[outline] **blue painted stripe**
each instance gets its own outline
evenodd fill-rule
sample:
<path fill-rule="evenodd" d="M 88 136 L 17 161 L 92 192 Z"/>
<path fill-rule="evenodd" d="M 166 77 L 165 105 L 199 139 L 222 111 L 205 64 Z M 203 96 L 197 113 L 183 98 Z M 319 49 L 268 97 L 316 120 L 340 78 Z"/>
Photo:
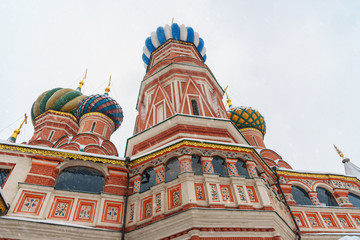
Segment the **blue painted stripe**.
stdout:
<path fill-rule="evenodd" d="M 143 52 L 142 57 L 143 61 L 147 66 L 149 62 L 149 59 Z"/>
<path fill-rule="evenodd" d="M 204 62 L 204 64 L 207 58 L 207 55 L 206 54 L 203 56 Z"/>
<path fill-rule="evenodd" d="M 172 31 L 173 39 L 178 40 L 180 40 L 180 28 L 178 24 L 177 23 L 173 23 L 171 26 Z"/>
<path fill-rule="evenodd" d="M 164 30 L 164 28 L 160 26 L 160 27 L 157 28 L 156 32 L 160 45 L 166 42 L 166 38 Z"/>
<path fill-rule="evenodd" d="M 194 31 L 192 27 L 187 27 L 188 34 L 187 38 L 187 42 L 192 42 L 193 44 L 195 36 L 194 35 Z"/>
<path fill-rule="evenodd" d="M 201 52 L 202 51 L 204 46 L 204 42 L 202 38 L 199 38 L 199 44 L 197 48 L 199 52 L 200 54 Z"/>
<path fill-rule="evenodd" d="M 148 37 L 145 42 L 145 45 L 151 54 L 154 50 L 155 50 L 155 48 L 152 43 L 151 41 L 151 37 Z"/>

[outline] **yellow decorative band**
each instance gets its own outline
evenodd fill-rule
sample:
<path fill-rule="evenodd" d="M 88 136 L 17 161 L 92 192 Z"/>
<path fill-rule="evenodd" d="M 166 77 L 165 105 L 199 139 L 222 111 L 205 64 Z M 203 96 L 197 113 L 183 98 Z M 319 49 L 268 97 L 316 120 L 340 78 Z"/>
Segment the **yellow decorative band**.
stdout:
<path fill-rule="evenodd" d="M 50 112 L 51 113 L 56 114 L 54 115 L 59 115 L 66 116 L 71 118 L 75 121 L 77 122 L 77 120 L 74 115 L 73 115 L 69 113 L 63 112 L 52 110 L 47 110 L 47 111 L 43 113 L 35 118 L 35 122 L 37 120 L 46 114 Z"/>
<path fill-rule="evenodd" d="M 119 159 L 119 160 L 103 158 L 100 157 L 90 156 L 78 154 L 66 152 L 47 150 L 32 148 L 23 147 L 10 145 L 0 144 L 0 149 L 15 151 L 32 154 L 46 156 L 58 157 L 72 159 L 81 159 L 79 160 L 98 162 L 107 163 L 117 165 L 125 166 L 125 162 L 124 161 Z"/>
<path fill-rule="evenodd" d="M 318 178 L 323 179 L 327 179 L 334 178 L 350 181 L 355 181 L 353 180 L 360 182 L 356 177 L 350 177 L 346 176 L 329 174 L 307 173 L 302 173 L 292 172 L 280 170 L 276 172 L 280 175 L 286 176 L 301 177 Z"/>
<path fill-rule="evenodd" d="M 196 142 L 185 140 L 168 147 L 150 154 L 135 160 L 130 163 L 130 166 L 132 166 L 147 160 L 155 158 L 172 151 L 185 146 L 196 147 L 198 147 L 216 150 L 238 151 L 247 152 L 251 152 L 255 151 L 253 149 L 236 146 L 232 146 L 217 144 L 212 143 Z"/>
<path fill-rule="evenodd" d="M 87 113 L 81 116 L 80 120 L 86 116 L 95 115 L 96 115 L 106 118 L 110 123 L 110 125 L 111 123 L 113 127 L 115 130 L 115 125 L 112 119 L 105 115 L 105 114 L 97 112 L 91 112 Z"/>

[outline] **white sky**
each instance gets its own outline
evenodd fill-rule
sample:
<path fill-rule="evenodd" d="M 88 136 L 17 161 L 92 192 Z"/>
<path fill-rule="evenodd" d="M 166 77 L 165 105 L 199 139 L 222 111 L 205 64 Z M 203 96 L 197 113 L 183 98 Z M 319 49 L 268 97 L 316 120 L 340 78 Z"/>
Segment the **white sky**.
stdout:
<path fill-rule="evenodd" d="M 335 143 L 354 164 L 360 165 L 359 116 L 360 90 L 360 1 L 334 1 L 330 0 L 288 1 L 253 0 L 243 1 L 107 1 L 74 0 L 48 1 L 31 1 L 1 0 L 0 5 L 0 105 L 1 112 L 0 125 L 0 139 L 7 139 L 19 125 L 25 112 L 29 115 L 32 104 L 42 92 L 57 87 L 76 88 L 87 67 L 88 76 L 82 92 L 87 95 L 104 92 L 110 73 L 113 79 L 110 93 L 124 109 L 124 123 L 114 134 L 112 139 L 123 156 L 127 138 L 132 135 L 137 112 L 135 108 L 139 87 L 145 72 L 141 57 L 145 39 L 159 26 L 170 24 L 173 16 L 177 23 L 193 27 L 204 40 L 207 51 L 207 64 L 222 87 L 229 85 L 229 93 L 234 105 L 250 106 L 262 112 L 267 124 L 266 145 L 278 153 L 295 169 L 344 173 L 343 163 L 331 144 Z M 18 142 L 29 140 L 34 130 L 30 120 L 18 138 Z"/>

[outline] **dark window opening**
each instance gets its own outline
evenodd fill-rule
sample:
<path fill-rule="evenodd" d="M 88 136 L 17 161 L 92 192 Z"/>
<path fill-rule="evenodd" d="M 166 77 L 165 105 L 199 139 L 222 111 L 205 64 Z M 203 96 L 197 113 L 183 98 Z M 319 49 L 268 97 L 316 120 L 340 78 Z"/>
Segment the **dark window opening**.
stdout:
<path fill-rule="evenodd" d="M 309 197 L 307 193 L 304 189 L 301 188 L 296 186 L 292 186 L 292 192 L 291 192 L 296 203 L 296 204 L 301 205 L 313 205 L 313 204 Z"/>
<path fill-rule="evenodd" d="M 325 189 L 320 187 L 319 186 L 316 190 L 318 199 L 320 201 L 321 205 L 326 206 L 338 206 L 338 204 L 337 202 L 331 193 Z"/>
<path fill-rule="evenodd" d="M 145 169 L 142 175 L 141 186 L 141 192 L 143 192 L 147 190 L 151 187 L 155 185 L 155 172 L 153 168 L 151 167 L 146 169 Z"/>
<path fill-rule="evenodd" d="M 228 176 L 228 173 L 226 165 L 224 159 L 220 157 L 216 156 L 215 156 L 212 161 L 214 170 L 214 173 L 219 174 L 221 176 Z"/>
<path fill-rule="evenodd" d="M 171 158 L 166 164 L 166 181 L 168 182 L 173 180 L 176 179 L 180 172 L 180 164 L 177 158 Z"/>
<path fill-rule="evenodd" d="M 249 177 L 245 162 L 240 159 L 238 159 L 238 161 L 236 163 L 236 167 L 239 175 L 242 176 Z"/>
<path fill-rule="evenodd" d="M 49 135 L 48 139 L 50 142 L 53 136 L 55 131 L 53 130 L 52 130 Z"/>
<path fill-rule="evenodd" d="M 105 180 L 104 176 L 98 171 L 94 169 L 86 167 L 71 167 L 65 169 L 60 173 L 55 186 L 55 189 L 62 190 L 75 191 L 91 193 L 100 193 L 103 191 Z"/>
<path fill-rule="evenodd" d="M 192 99 L 191 102 L 193 113 L 193 115 L 199 115 L 198 103 L 197 102 L 195 99 Z"/>
<path fill-rule="evenodd" d="M 4 184 L 10 172 L 10 169 L 0 169 L 0 187 Z"/>
<path fill-rule="evenodd" d="M 96 122 L 93 122 L 91 128 L 90 132 L 94 132 L 95 126 L 96 126 Z"/>
<path fill-rule="evenodd" d="M 351 202 L 354 207 L 359 208 L 360 208 L 360 197 L 354 194 L 350 193 L 349 193 L 348 197 L 350 202 Z"/>
<path fill-rule="evenodd" d="M 252 138 L 254 142 L 255 146 L 259 146 L 257 142 L 255 137 L 253 135 Z"/>
<path fill-rule="evenodd" d="M 192 159 L 191 160 L 192 164 L 192 168 L 193 172 L 197 175 L 201 175 L 203 173 L 202 168 L 201 159 L 200 161 L 200 156 L 196 155 L 192 155 Z"/>

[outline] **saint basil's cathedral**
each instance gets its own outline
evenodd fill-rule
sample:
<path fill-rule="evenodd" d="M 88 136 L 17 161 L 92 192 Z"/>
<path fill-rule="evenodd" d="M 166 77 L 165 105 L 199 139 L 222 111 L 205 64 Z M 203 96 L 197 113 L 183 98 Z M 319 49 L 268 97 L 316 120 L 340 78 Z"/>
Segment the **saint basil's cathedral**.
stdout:
<path fill-rule="evenodd" d="M 206 64 L 206 50 L 203 40 L 193 28 L 174 23 L 156 29 L 145 41 L 142 58 L 146 67 L 146 72 L 140 86 L 136 107 L 138 114 L 134 127 L 134 135 L 127 140 L 124 157 L 118 156 L 117 146 L 111 142 L 111 136 L 121 125 L 125 114 L 117 101 L 110 96 L 110 84 L 105 88 L 105 92 L 88 96 L 81 90 L 86 74 L 77 89 L 63 88 L 54 88 L 40 94 L 30 109 L 34 133 L 29 142 L 17 143 L 16 139 L 26 119 L 7 141 L 0 141 L 0 239 L 152 239 L 233 240 L 360 239 L 360 170 L 335 147 L 342 159 L 346 175 L 294 170 L 277 152 L 265 146 L 266 123 L 260 112 L 250 107 L 234 106 L 227 94 Z M 223 104 L 224 96 L 228 100 Z"/>

